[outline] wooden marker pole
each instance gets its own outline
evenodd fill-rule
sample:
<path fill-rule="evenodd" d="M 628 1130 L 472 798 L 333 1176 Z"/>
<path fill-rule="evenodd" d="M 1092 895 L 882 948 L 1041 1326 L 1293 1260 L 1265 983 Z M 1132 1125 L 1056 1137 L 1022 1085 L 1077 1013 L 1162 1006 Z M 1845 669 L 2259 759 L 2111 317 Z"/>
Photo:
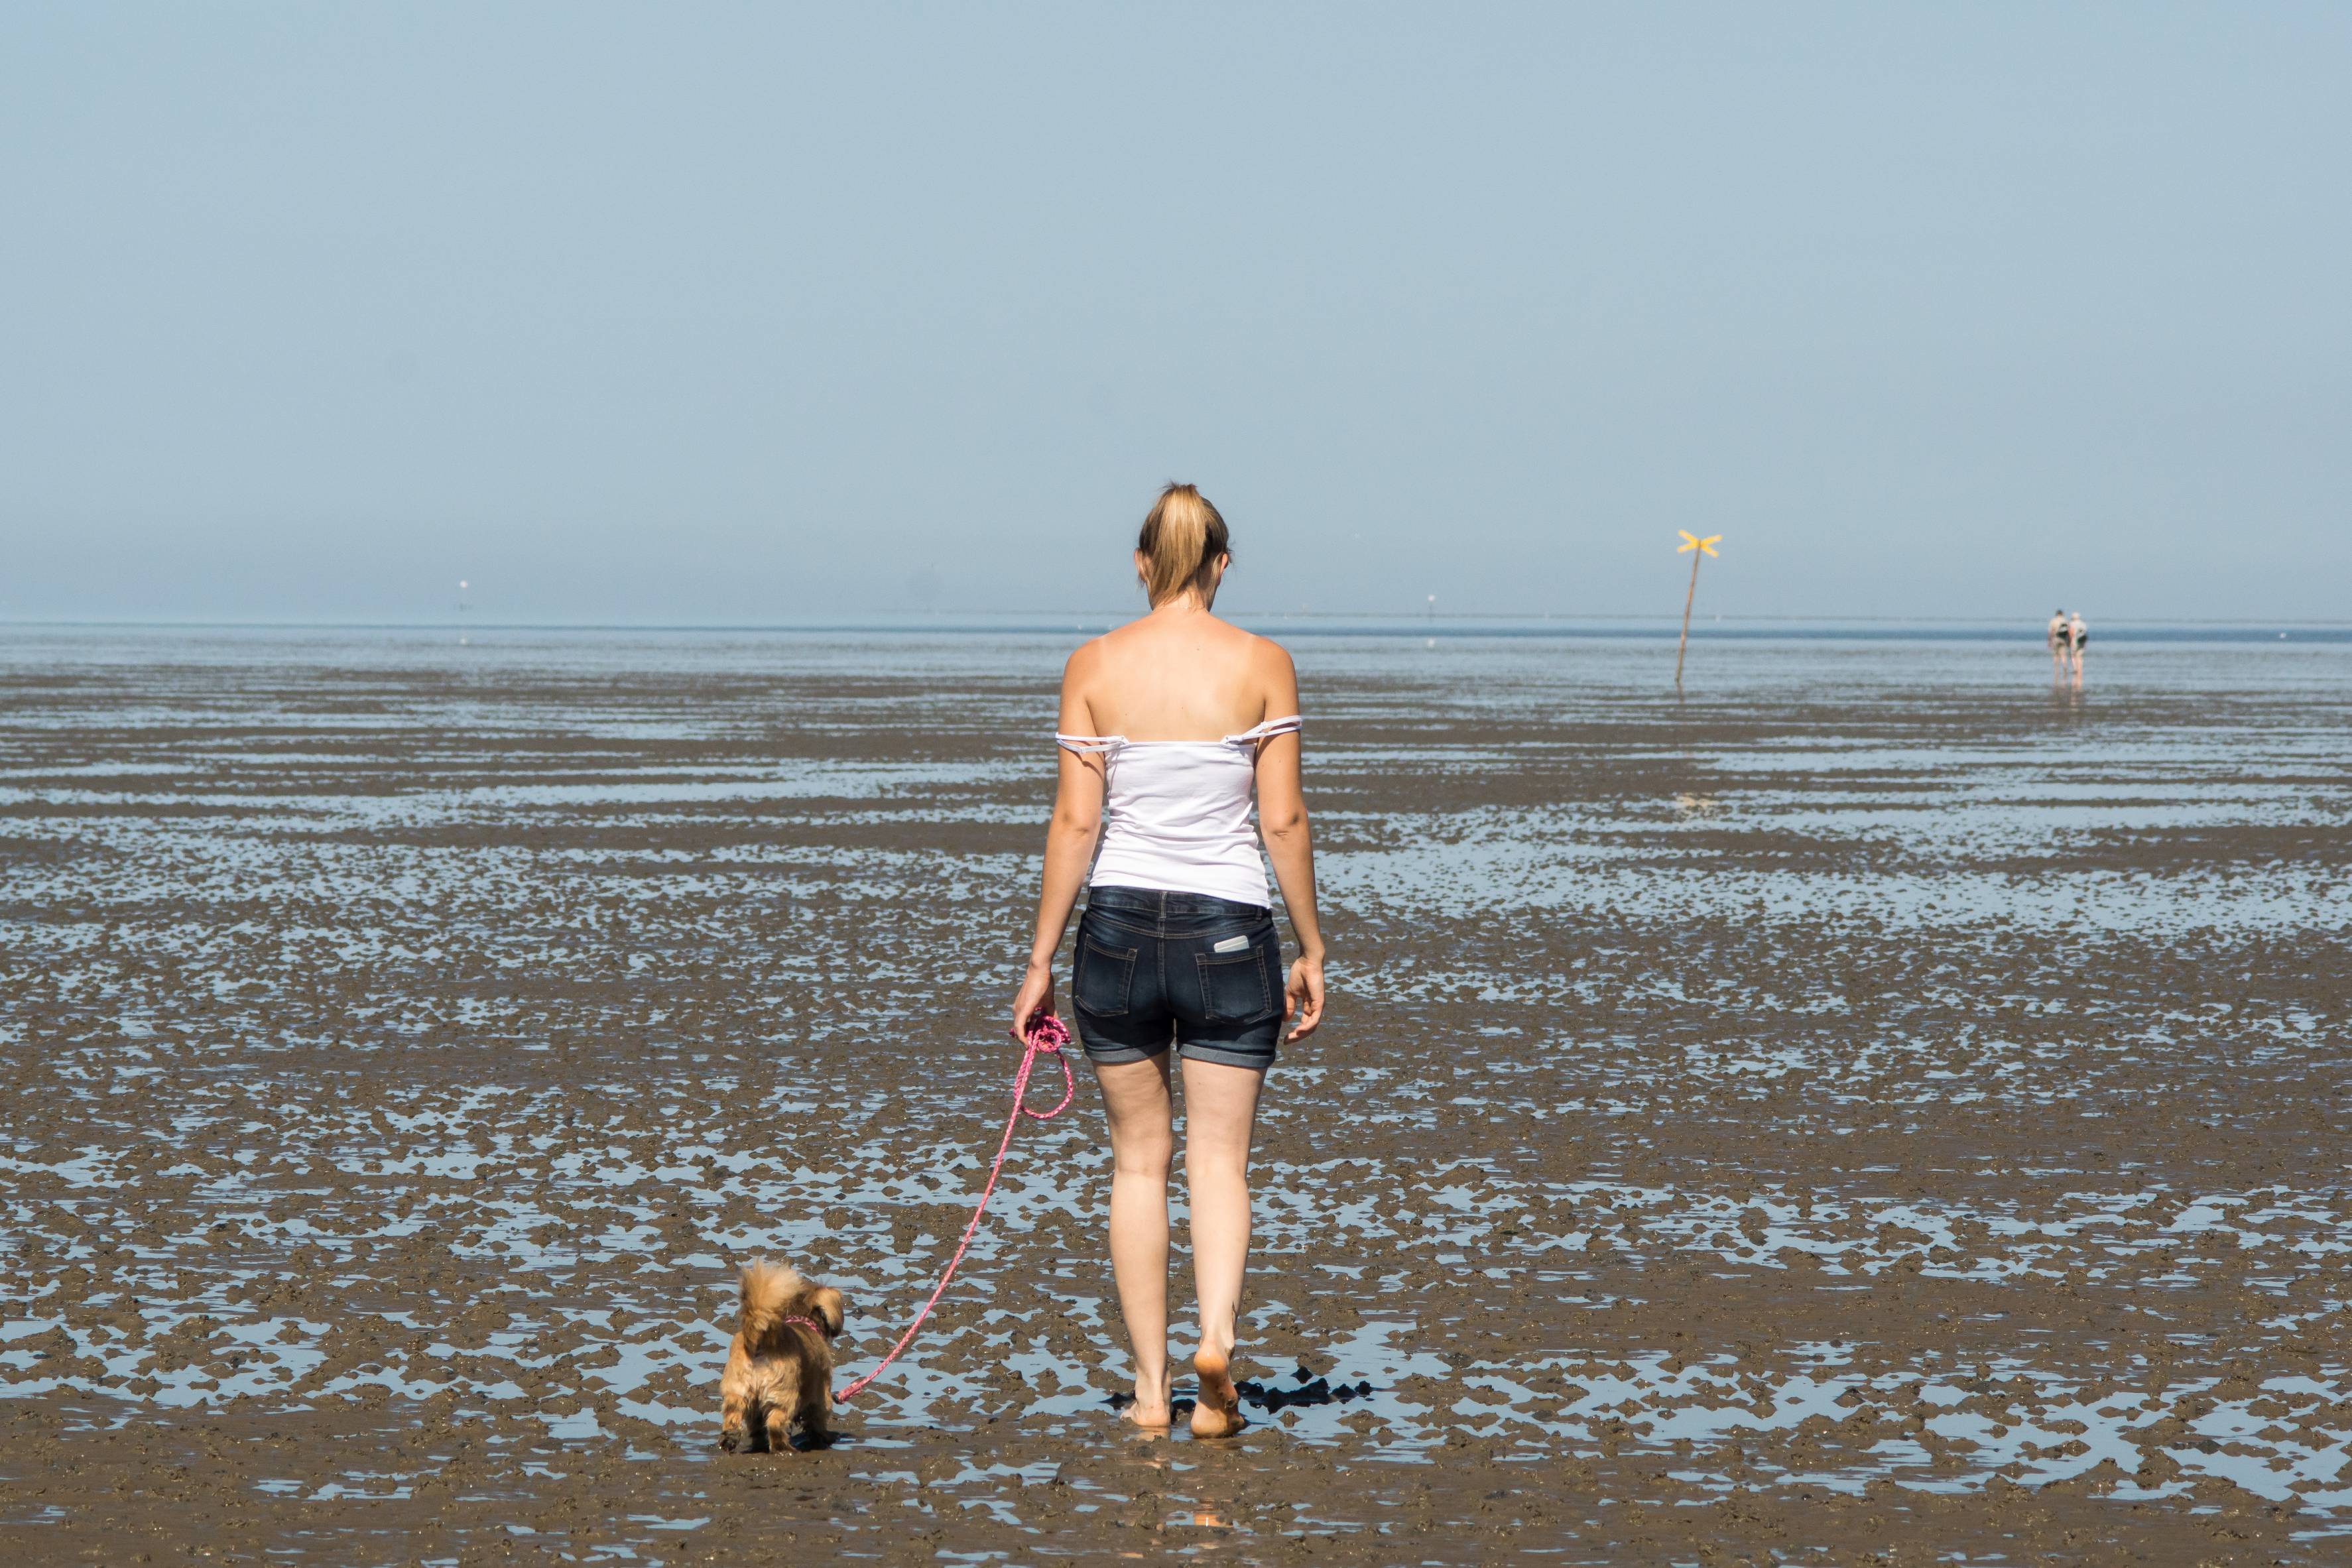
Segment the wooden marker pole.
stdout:
<path fill-rule="evenodd" d="M 1689 625 L 1701 556 L 1713 556 L 1718 553 L 1714 548 L 1723 536 L 1710 536 L 1703 539 L 1685 530 L 1677 530 L 1685 543 L 1678 547 L 1677 553 L 1693 553 L 1693 563 L 1677 652 L 1675 681 L 1678 690 L 1681 686 Z"/>

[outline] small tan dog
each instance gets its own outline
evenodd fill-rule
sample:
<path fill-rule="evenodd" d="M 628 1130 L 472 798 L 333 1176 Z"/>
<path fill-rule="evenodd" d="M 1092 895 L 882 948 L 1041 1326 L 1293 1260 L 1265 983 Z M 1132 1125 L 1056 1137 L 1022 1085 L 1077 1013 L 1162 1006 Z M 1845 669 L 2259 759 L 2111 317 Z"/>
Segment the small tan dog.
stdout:
<path fill-rule="evenodd" d="M 722 1447 L 729 1451 L 790 1451 L 790 1431 L 796 1421 L 805 1437 L 822 1441 L 828 1434 L 831 1402 L 832 1340 L 842 1332 L 846 1304 L 837 1290 L 814 1285 L 792 1268 L 755 1260 L 740 1271 L 739 1331 L 732 1339 L 722 1383 Z"/>

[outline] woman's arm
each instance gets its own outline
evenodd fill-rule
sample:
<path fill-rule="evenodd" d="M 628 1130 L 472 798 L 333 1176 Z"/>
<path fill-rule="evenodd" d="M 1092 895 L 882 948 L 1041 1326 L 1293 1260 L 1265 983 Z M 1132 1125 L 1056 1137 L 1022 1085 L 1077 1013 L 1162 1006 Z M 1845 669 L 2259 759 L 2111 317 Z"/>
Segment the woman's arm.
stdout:
<path fill-rule="evenodd" d="M 1311 840 L 1301 780 L 1300 736 L 1289 732 L 1261 744 L 1255 768 L 1258 815 L 1262 837 L 1299 946 L 1299 956 L 1291 967 L 1285 988 L 1285 1019 L 1296 1017 L 1297 1024 L 1286 1038 L 1296 1041 L 1318 1028 L 1324 1006 L 1324 946 L 1318 917 Z M 1270 643 L 1265 718 L 1283 718 L 1299 712 L 1295 665 L 1286 652 Z"/>
<path fill-rule="evenodd" d="M 1013 1005 L 1012 1033 L 1020 1040 L 1038 1016 L 1055 1014 L 1052 966 L 1095 849 L 1104 798 L 1103 758 L 1099 755 L 1080 756 L 1057 747 L 1058 767 L 1056 799 L 1048 825 L 1041 892 L 1030 956 Z M 1097 732 L 1082 692 L 1082 676 L 1092 661 L 1089 649 L 1081 648 L 1066 665 L 1057 727 L 1065 734 L 1091 736 Z"/>

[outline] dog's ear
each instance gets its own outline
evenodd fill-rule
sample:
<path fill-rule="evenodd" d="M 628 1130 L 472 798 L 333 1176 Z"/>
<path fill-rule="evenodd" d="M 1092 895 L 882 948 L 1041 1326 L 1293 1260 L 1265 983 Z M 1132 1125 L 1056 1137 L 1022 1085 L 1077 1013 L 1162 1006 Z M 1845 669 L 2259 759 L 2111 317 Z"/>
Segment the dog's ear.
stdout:
<path fill-rule="evenodd" d="M 846 1303 L 840 1291 L 830 1287 L 819 1287 L 812 1292 L 809 1301 L 811 1307 L 825 1326 L 828 1337 L 837 1336 L 843 1330 Z"/>

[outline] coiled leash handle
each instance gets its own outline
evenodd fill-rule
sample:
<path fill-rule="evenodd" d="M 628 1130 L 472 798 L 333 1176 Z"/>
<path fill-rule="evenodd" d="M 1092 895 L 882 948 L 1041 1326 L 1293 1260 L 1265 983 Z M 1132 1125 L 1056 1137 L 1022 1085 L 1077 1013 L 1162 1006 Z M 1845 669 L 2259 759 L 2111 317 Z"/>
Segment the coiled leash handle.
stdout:
<path fill-rule="evenodd" d="M 1064 1048 L 1073 1043 L 1070 1031 L 1058 1017 L 1048 1015 L 1035 1021 L 1024 1035 L 1025 1051 L 1014 1079 L 1012 1108 L 981 1199 L 935 1289 L 891 1349 L 874 1368 L 835 1396 L 835 1404 L 844 1404 L 860 1393 L 902 1354 L 939 1301 L 966 1254 L 993 1194 L 1018 1124 L 1024 1116 L 1039 1121 L 1052 1120 L 1067 1109 L 1075 1095 L 1075 1075 Z M 1053 1109 L 1041 1112 L 1029 1107 L 1024 1098 L 1039 1055 L 1055 1056 L 1066 1076 L 1065 1094 Z"/>

